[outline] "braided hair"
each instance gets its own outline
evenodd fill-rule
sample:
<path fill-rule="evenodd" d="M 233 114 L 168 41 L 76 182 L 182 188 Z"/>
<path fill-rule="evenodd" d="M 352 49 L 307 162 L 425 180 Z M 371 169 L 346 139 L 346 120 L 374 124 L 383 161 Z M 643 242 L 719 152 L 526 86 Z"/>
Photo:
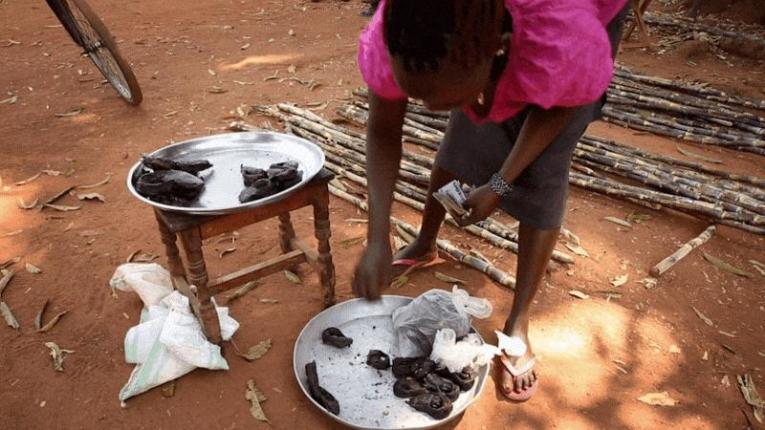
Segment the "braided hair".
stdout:
<path fill-rule="evenodd" d="M 392 57 L 398 57 L 407 71 L 421 72 L 438 70 L 445 60 L 450 60 L 469 68 L 494 53 L 496 49 L 495 38 L 502 31 L 510 31 L 511 24 L 502 0 L 389 0 L 384 11 L 384 39 Z"/>

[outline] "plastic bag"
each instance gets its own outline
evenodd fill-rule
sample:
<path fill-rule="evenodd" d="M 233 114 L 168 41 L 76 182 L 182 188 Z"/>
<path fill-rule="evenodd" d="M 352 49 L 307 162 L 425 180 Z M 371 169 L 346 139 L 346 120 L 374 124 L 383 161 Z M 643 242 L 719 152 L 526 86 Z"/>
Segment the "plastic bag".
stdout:
<path fill-rule="evenodd" d="M 465 336 L 470 332 L 470 317 L 487 318 L 492 313 L 492 307 L 488 300 L 470 297 L 467 292 L 454 286 L 452 293 L 442 290 L 434 289 L 424 293 L 407 305 L 393 311 L 392 319 L 395 336 L 394 354 L 400 357 L 406 357 L 425 356 L 430 355 L 437 331 L 446 328 L 453 330 L 457 338 Z"/>
<path fill-rule="evenodd" d="M 156 263 L 127 263 L 119 266 L 115 271 L 110 281 L 110 287 L 128 292 L 135 292 L 142 300 L 146 308 L 153 306 L 158 305 L 162 299 L 173 291 L 172 280 L 170 273 L 160 265 Z"/>
<path fill-rule="evenodd" d="M 500 354 L 499 348 L 489 344 L 485 344 L 479 336 L 475 333 L 469 333 L 466 337 L 458 342 L 456 334 L 453 329 L 441 329 L 436 333 L 430 359 L 447 367 L 449 371 L 454 373 L 459 372 L 468 367 L 474 368 L 488 364 L 493 357 Z"/>

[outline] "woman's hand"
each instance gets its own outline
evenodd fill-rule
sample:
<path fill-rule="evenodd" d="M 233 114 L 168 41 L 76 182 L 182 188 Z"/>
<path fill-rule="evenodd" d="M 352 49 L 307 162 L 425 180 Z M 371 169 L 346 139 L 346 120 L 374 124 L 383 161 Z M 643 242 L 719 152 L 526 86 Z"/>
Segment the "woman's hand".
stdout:
<path fill-rule="evenodd" d="M 461 226 L 466 226 L 483 220 L 490 216 L 496 209 L 501 201 L 501 197 L 490 188 L 488 184 L 475 189 L 470 193 L 464 204 L 465 208 L 470 210 L 467 214 L 455 221 Z"/>
<path fill-rule="evenodd" d="M 381 287 L 382 288 L 390 284 L 392 273 L 392 251 L 389 243 L 387 241 L 380 243 L 374 243 L 370 242 L 355 270 L 354 277 L 352 283 L 353 290 L 356 295 L 362 297 L 372 300 L 379 299 Z"/>

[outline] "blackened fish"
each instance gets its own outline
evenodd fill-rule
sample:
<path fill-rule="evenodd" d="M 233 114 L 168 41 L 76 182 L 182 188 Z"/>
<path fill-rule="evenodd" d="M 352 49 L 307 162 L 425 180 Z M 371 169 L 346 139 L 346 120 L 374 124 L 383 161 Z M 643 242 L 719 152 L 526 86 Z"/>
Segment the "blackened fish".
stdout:
<path fill-rule="evenodd" d="M 340 409 L 339 403 L 334 396 L 321 386 L 320 385 L 315 361 L 305 364 L 305 368 L 309 390 L 311 397 L 327 410 L 336 415 L 339 415 Z"/>

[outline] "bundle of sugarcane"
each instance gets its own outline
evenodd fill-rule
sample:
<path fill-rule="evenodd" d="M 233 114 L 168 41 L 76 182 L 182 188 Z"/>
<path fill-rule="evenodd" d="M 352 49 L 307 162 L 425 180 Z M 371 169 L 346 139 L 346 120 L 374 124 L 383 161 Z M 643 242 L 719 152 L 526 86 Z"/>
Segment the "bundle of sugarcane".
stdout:
<path fill-rule="evenodd" d="M 742 106 L 765 110 L 765 100 L 747 99 L 729 96 L 723 92 L 700 86 L 695 86 L 638 74 L 622 67 L 617 69 L 607 94 L 607 103 L 603 109 L 603 120 L 627 127 L 681 139 L 765 155 L 765 118 L 742 110 Z"/>
<path fill-rule="evenodd" d="M 645 13 L 642 18 L 646 23 L 656 26 L 669 27 L 680 32 L 690 32 L 705 33 L 712 36 L 730 39 L 736 42 L 742 42 L 751 44 L 757 47 L 765 48 L 765 32 L 760 25 L 749 25 L 737 22 L 727 21 L 717 19 L 712 23 L 708 24 L 689 17 L 655 13 Z"/>
<path fill-rule="evenodd" d="M 574 169 L 578 171 L 571 173 L 570 182 L 575 185 L 656 209 L 658 204 L 760 234 L 765 233 L 765 178 L 736 174 L 708 168 L 698 163 L 679 160 L 645 151 L 629 146 L 585 135 L 578 145 L 574 155 Z M 338 114 L 353 123 L 365 126 L 368 115 L 368 106 L 365 100 L 366 91 L 355 91 L 357 99 L 338 108 Z M 404 136 L 412 136 L 410 130 L 417 130 L 417 136 L 436 142 L 442 138 L 445 126 L 432 122 L 428 125 L 420 123 L 411 115 L 415 110 L 407 110 L 407 126 L 404 130 Z M 617 181 L 613 175 L 642 184 L 637 186 Z M 411 104 L 417 108 L 417 115 L 428 116 L 420 104 Z M 442 116 L 431 116 L 440 120 Z M 426 163 L 421 167 L 430 167 Z"/>
<path fill-rule="evenodd" d="M 341 127 L 310 112 L 287 104 L 280 104 L 273 106 L 261 107 L 262 112 L 278 118 L 284 122 L 287 131 L 316 143 L 325 151 L 327 167 L 339 176 L 363 187 L 367 186 L 365 177 L 366 167 L 366 153 L 365 142 L 358 132 Z M 433 163 L 432 153 L 429 157 L 405 150 L 399 173 L 399 179 L 395 185 L 394 200 L 419 211 L 424 209 L 431 168 Z M 463 228 L 469 233 L 485 240 L 494 246 L 517 253 L 518 247 L 516 230 L 491 217 L 481 222 Z M 553 259 L 561 263 L 573 263 L 573 258 L 565 252 L 554 250 Z M 457 222 L 448 216 L 447 223 L 458 228 Z M 237 130 L 247 130 L 240 122 Z"/>

